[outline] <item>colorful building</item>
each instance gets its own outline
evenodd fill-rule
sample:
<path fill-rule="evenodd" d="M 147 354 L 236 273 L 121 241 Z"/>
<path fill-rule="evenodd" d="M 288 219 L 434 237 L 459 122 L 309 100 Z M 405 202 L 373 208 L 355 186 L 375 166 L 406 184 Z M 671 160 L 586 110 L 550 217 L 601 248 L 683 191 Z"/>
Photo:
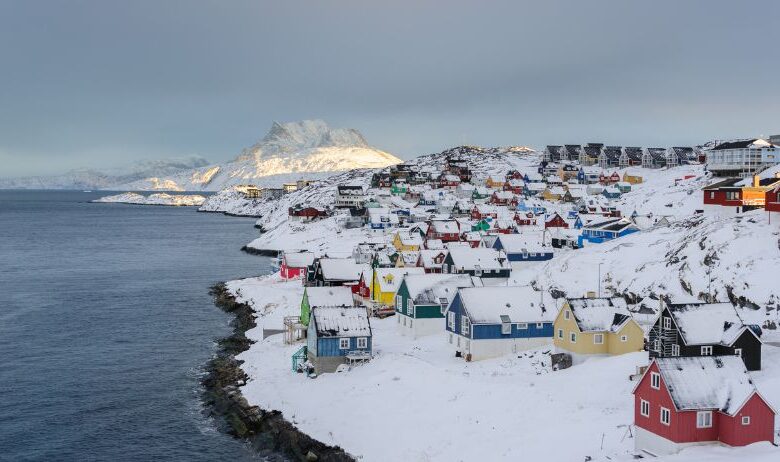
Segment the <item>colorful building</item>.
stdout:
<path fill-rule="evenodd" d="M 473 287 L 475 283 L 481 280 L 465 275 L 435 274 L 417 274 L 405 276 L 396 294 L 395 301 L 395 308 L 398 328 L 400 332 L 413 338 L 444 332 L 444 313 L 460 288 Z"/>

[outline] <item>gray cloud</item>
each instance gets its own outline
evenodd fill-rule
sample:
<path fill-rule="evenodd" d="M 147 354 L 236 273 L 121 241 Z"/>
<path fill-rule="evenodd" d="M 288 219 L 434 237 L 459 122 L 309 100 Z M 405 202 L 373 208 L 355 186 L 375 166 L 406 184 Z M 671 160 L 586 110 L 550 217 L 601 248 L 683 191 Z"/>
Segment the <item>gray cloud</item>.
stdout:
<path fill-rule="evenodd" d="M 1 176 L 59 170 L 88 165 L 113 166 L 134 159 L 198 154 L 217 161 L 229 158 L 261 136 L 272 121 L 320 117 L 334 125 L 360 128 L 372 144 L 405 157 L 436 151 L 458 143 L 538 145 L 598 140 L 621 144 L 662 144 L 695 143 L 715 137 L 748 136 L 780 132 L 779 71 L 776 49 L 780 32 L 769 19 L 779 17 L 780 4 L 773 1 L 666 1 L 644 2 L 604 1 L 363 1 L 351 0 L 313 1 L 27 1 L 0 0 L 0 144 Z"/>

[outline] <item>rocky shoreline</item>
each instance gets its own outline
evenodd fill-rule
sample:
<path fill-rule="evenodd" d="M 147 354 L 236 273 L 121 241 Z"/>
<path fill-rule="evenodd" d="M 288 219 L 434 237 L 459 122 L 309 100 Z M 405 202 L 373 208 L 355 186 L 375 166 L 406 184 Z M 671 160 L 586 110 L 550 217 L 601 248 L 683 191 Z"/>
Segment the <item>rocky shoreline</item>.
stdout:
<path fill-rule="evenodd" d="M 277 456 L 284 453 L 288 460 L 301 461 L 345 462 L 356 460 L 341 448 L 326 445 L 301 432 L 277 411 L 268 411 L 250 405 L 242 395 L 239 387 L 248 381 L 248 376 L 240 367 L 242 362 L 236 359 L 236 355 L 248 349 L 253 342 L 246 337 L 245 333 L 256 325 L 252 310 L 248 305 L 237 303 L 233 296 L 228 292 L 223 282 L 212 287 L 210 293 L 214 296 L 216 305 L 224 311 L 235 316 L 231 324 L 233 331 L 231 335 L 220 340 L 217 353 L 206 366 L 206 376 L 201 380 L 204 388 L 203 399 L 210 415 L 218 420 L 220 429 L 238 438 L 244 439 L 262 456 Z"/>
<path fill-rule="evenodd" d="M 255 255 L 271 257 L 275 257 L 279 256 L 280 251 L 269 249 L 259 249 L 251 247 L 245 245 L 240 249 L 243 251 L 250 254 Z"/>

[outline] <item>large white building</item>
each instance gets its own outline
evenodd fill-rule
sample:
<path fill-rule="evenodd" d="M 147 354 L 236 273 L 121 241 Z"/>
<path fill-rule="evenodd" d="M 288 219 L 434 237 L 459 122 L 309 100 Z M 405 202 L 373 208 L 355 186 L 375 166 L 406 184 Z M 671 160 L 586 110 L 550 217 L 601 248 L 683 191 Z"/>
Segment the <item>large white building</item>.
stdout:
<path fill-rule="evenodd" d="M 780 162 L 780 147 L 764 139 L 757 138 L 744 140 L 724 142 L 718 144 L 707 152 L 707 167 L 715 176 L 728 177 L 748 177 Z"/>

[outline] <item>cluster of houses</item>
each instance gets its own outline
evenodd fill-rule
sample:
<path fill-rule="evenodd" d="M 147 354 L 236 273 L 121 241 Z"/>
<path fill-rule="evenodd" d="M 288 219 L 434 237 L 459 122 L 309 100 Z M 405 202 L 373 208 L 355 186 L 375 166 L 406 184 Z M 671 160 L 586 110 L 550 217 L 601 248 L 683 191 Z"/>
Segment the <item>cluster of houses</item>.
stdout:
<path fill-rule="evenodd" d="M 648 351 L 650 361 L 634 377 L 636 449 L 657 455 L 673 453 L 687 446 L 718 443 L 736 447 L 760 441 L 775 442 L 774 411 L 751 380 L 750 371 L 761 370 L 761 327 L 744 322 L 740 308 L 728 303 L 668 303 L 662 298 L 649 323 L 644 305 L 629 304 L 624 298 L 595 296 L 553 298 L 546 291 L 512 280 L 512 270 L 552 259 L 555 253 L 612 240 L 643 229 L 636 213 L 626 218 L 610 202 L 643 181 L 628 169 L 621 174 L 610 168 L 671 166 L 703 160 L 693 148 L 633 148 L 592 144 L 548 146 L 538 170 L 477 178 L 462 158 L 450 157 L 438 173 L 404 163 L 374 175 L 370 188 L 354 184 L 338 185 L 333 209 L 302 206 L 289 209 L 291 218 L 311 221 L 346 209 L 352 221 L 376 231 L 378 238 L 356 245 L 351 256 L 316 255 L 311 252 L 285 252 L 280 255 L 280 274 L 283 279 L 300 279 L 304 286 L 299 315 L 285 319 L 285 341 L 306 343 L 292 357 L 292 369 L 317 374 L 340 371 L 372 358 L 374 343 L 371 319 L 393 315 L 399 333 L 411 339 L 441 334 L 456 356 L 467 361 L 478 361 L 549 345 L 553 346 L 561 368 L 594 357 Z M 780 174 L 768 170 L 761 175 L 705 188 L 705 199 L 739 201 L 742 208 L 763 194 L 763 206 L 770 210 L 780 204 Z M 653 227 L 665 222 L 646 217 Z M 569 204 L 568 211 L 553 205 Z"/>

